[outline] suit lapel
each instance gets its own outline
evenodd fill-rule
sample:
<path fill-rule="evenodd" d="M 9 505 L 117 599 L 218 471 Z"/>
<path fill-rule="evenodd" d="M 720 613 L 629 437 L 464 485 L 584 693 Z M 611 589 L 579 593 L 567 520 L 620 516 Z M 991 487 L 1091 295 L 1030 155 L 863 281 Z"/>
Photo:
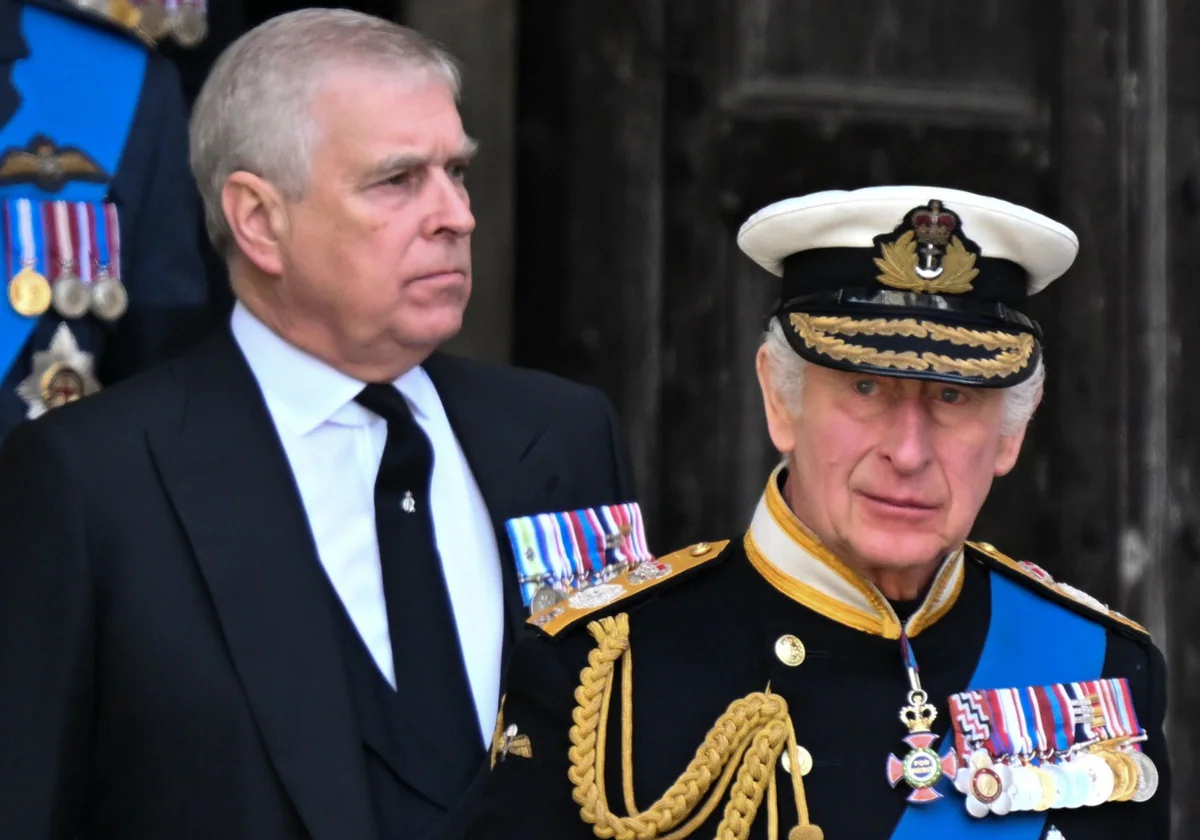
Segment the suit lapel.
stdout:
<path fill-rule="evenodd" d="M 313 840 L 374 840 L 376 834 L 361 745 L 334 626 L 328 588 L 286 457 L 254 377 L 228 331 L 224 331 L 185 362 L 183 411 L 176 424 L 160 426 L 148 441 L 164 484 L 186 532 L 215 606 L 231 655 L 272 760 Z"/>
<path fill-rule="evenodd" d="M 509 631 L 505 653 L 505 667 L 511 644 L 523 631 L 528 613 L 524 605 L 517 578 L 516 565 L 505 526 L 510 518 L 555 510 L 554 495 L 562 480 L 560 455 L 544 423 L 528 415 L 488 377 L 472 375 L 470 368 L 458 359 L 438 353 L 429 358 L 423 366 L 433 382 L 487 506 L 494 527 L 501 560 L 505 592 L 505 610 Z"/>

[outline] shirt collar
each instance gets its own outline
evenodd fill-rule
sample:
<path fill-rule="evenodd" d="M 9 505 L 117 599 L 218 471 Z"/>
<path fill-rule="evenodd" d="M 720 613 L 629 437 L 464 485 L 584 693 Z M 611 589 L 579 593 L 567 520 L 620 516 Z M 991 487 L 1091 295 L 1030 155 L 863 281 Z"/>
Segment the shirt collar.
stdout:
<path fill-rule="evenodd" d="M 848 567 L 831 552 L 799 521 L 783 499 L 778 482 L 782 466 L 772 473 L 745 538 L 745 547 L 751 563 L 769 583 L 788 597 L 833 620 L 857 630 L 891 639 L 900 638 L 901 623 L 888 601 L 874 585 Z M 956 602 L 962 588 L 964 575 L 963 553 L 960 548 L 945 559 L 923 603 L 904 625 L 908 636 L 914 637 L 941 619 Z"/>
<path fill-rule="evenodd" d="M 368 425 L 376 416 L 354 401 L 366 383 L 347 375 L 291 344 L 275 333 L 239 302 L 235 305 L 231 320 L 232 333 L 260 386 L 272 415 L 293 433 L 303 437 L 328 421 L 342 425 Z M 417 419 L 429 418 L 439 401 L 433 384 L 422 367 L 416 367 L 395 380 L 394 384 L 405 397 Z"/>

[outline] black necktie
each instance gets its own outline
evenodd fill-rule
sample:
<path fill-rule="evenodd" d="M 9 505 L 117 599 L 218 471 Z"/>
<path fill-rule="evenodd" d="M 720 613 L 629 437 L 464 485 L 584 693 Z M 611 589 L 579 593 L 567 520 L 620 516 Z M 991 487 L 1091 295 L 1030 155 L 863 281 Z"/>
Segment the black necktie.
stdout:
<path fill-rule="evenodd" d="M 368 384 L 356 399 L 360 404 L 387 420 L 387 440 L 375 486 L 376 521 L 384 592 L 394 664 L 403 743 L 397 745 L 411 755 L 419 752 L 419 766 L 430 782 L 443 790 L 461 792 L 480 766 L 485 752 L 435 537 L 430 491 L 434 454 L 430 442 L 413 417 L 405 399 L 391 384 Z"/>

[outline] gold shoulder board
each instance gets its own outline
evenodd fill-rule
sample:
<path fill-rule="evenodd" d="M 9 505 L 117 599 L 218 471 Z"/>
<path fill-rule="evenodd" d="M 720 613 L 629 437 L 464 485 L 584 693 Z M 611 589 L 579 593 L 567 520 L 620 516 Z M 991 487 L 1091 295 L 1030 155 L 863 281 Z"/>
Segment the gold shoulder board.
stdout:
<path fill-rule="evenodd" d="M 639 565 L 606 582 L 573 593 L 564 600 L 531 616 L 526 622 L 548 637 L 555 637 L 584 618 L 618 603 L 626 602 L 664 582 L 718 558 L 730 541 L 723 540 L 711 543 L 702 542 Z"/>
<path fill-rule="evenodd" d="M 1049 592 L 1066 599 L 1083 608 L 1083 612 L 1104 621 L 1115 623 L 1135 632 L 1146 640 L 1150 640 L 1150 633 L 1145 627 L 1114 610 L 1092 596 L 1068 584 L 1057 581 L 1047 572 L 1039 566 L 1027 561 L 1018 561 L 1004 554 L 989 543 L 968 541 L 967 545 L 1001 566 L 1016 572 L 1024 579 Z"/>

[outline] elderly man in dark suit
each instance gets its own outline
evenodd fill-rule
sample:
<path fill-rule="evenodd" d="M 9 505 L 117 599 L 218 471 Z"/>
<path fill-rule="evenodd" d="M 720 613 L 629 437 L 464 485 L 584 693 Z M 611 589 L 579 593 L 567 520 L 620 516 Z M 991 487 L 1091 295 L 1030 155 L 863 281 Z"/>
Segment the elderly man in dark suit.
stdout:
<path fill-rule="evenodd" d="M 504 661 L 527 613 L 503 526 L 511 518 L 626 502 L 631 497 L 625 451 L 612 409 L 601 393 L 548 376 L 449 357 L 436 349 L 459 330 L 471 287 L 470 238 L 474 225 L 464 176 L 475 148 L 456 111 L 459 76 L 451 57 L 413 31 L 350 11 L 312 9 L 275 18 L 236 41 L 215 66 L 192 115 L 191 155 L 213 244 L 226 256 L 237 304 L 228 328 L 182 359 L 17 429 L 0 453 L 0 813 L 5 835 L 30 840 L 121 838 L 225 840 L 361 840 L 455 836 L 480 774 L 499 705 Z"/>

